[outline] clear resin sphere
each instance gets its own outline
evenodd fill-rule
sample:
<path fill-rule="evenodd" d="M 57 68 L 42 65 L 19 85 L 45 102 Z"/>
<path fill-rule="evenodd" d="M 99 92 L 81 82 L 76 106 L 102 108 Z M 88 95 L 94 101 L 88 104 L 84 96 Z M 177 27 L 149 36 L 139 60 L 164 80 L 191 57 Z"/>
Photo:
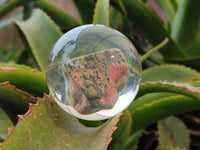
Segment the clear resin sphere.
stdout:
<path fill-rule="evenodd" d="M 134 46 L 123 34 L 111 28 L 101 25 L 85 25 L 77 27 L 64 34 L 57 42 L 50 54 L 46 70 L 47 81 L 49 89 L 53 97 L 60 107 L 70 114 L 76 117 L 87 120 L 103 120 L 114 116 L 118 114 L 128 107 L 135 97 L 139 87 L 141 79 L 141 66 L 140 59 Z"/>

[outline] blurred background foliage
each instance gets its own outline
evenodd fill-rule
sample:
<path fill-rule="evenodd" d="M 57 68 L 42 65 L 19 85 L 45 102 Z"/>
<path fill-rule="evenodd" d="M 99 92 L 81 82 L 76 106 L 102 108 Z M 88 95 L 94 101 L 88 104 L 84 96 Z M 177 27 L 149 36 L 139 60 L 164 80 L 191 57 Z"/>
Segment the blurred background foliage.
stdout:
<path fill-rule="evenodd" d="M 200 149 L 200 94 L 199 90 L 200 84 L 200 75 L 199 71 L 200 57 L 200 0 L 83 0 L 0 0 L 0 63 L 0 96 L 0 142 L 0 148 L 5 149 L 28 149 L 31 147 L 33 149 L 51 149 L 71 147 L 74 149 L 83 149 L 83 145 L 88 142 L 85 149 L 116 149 L 146 150 L 150 149 L 165 150 Z M 84 132 L 92 129 L 87 127 L 95 127 L 103 124 L 105 122 L 90 122 L 83 120 L 79 120 L 82 124 L 79 124 L 76 119 L 65 114 L 57 107 L 55 112 L 63 116 L 66 120 L 60 119 L 58 124 L 51 121 L 56 117 L 52 115 L 51 108 L 45 103 L 52 103 L 50 97 L 46 96 L 41 103 L 41 98 L 34 97 L 42 97 L 44 93 L 48 93 L 45 76 L 45 66 L 47 57 L 49 52 L 58 38 L 67 31 L 77 26 L 92 23 L 98 23 L 110 26 L 120 31 L 128 37 L 136 47 L 141 56 L 148 52 L 167 38 L 169 42 L 142 63 L 143 70 L 143 76 L 142 83 L 137 97 L 127 110 L 125 110 L 119 121 L 117 117 L 113 118 L 105 123 L 101 130 L 97 127 L 96 132 L 87 134 L 84 139 L 86 139 L 77 144 L 74 142 L 81 139 L 76 138 L 81 137 Z M 70 136 L 74 137 L 73 128 L 68 128 L 64 126 L 70 122 L 74 123 L 76 127 L 82 129 L 78 135 L 74 140 L 70 138 L 65 137 L 54 147 L 50 144 L 44 144 L 50 141 L 56 136 L 53 133 L 45 137 L 36 138 L 36 134 L 40 134 L 45 130 L 50 130 L 55 129 L 57 134 L 56 138 L 62 138 L 62 132 L 67 132 Z M 19 138 L 27 135 L 27 129 L 29 124 L 35 126 L 28 132 L 35 133 L 30 136 L 22 140 Z M 25 113 L 30 108 L 27 114 L 19 119 L 16 115 Z M 49 124 L 49 127 L 44 129 L 40 128 L 41 124 Z M 35 146 L 38 139 L 43 142 L 39 147 Z M 27 103 L 35 103 L 39 104 L 29 107 Z M 45 111 L 43 116 L 35 110 Z M 31 115 L 37 117 L 38 119 L 31 120 Z M 10 128 L 8 133 L 8 127 L 16 126 L 14 128 Z M 23 122 L 23 117 L 27 120 Z M 111 134 L 113 138 L 111 142 Z"/>

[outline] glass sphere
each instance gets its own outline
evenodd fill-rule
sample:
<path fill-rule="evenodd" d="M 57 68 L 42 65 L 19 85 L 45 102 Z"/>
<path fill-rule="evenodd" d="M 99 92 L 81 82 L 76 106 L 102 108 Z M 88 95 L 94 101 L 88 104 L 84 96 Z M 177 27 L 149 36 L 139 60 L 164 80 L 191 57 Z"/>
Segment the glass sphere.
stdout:
<path fill-rule="evenodd" d="M 46 72 L 47 81 L 50 92 L 57 103 L 60 107 L 70 114 L 76 117 L 87 120 L 103 120 L 114 116 L 118 114 L 128 107 L 135 97 L 139 87 L 141 79 L 141 66 L 140 59 L 134 46 L 123 34 L 114 29 L 101 25 L 89 24 L 91 25 L 82 25 L 71 30 L 66 33 L 58 40 L 49 56 Z"/>

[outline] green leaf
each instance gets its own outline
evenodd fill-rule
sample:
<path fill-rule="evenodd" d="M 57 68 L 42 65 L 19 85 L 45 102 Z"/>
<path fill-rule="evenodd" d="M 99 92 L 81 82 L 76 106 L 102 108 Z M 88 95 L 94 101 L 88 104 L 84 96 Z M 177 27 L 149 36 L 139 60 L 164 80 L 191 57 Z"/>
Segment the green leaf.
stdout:
<path fill-rule="evenodd" d="M 184 149 L 180 149 L 179 147 L 173 148 L 175 147 L 161 147 L 156 150 L 186 150 Z"/>
<path fill-rule="evenodd" d="M 127 141 L 126 142 L 124 148 L 124 150 L 136 150 L 138 148 L 137 145 L 139 141 L 139 139 L 142 135 L 143 131 L 142 129 L 138 131 L 131 135 Z"/>
<path fill-rule="evenodd" d="M 30 66 L 16 64 L 12 63 L 0 63 L 0 69 L 4 69 L 13 70 L 17 69 L 27 71 L 33 71 L 39 73 L 40 73 L 40 71 L 34 68 L 28 67 Z"/>
<path fill-rule="evenodd" d="M 145 94 L 155 92 L 168 92 L 180 94 L 191 97 L 200 101 L 200 93 L 199 88 L 195 87 L 192 86 L 188 84 L 179 83 L 173 82 L 175 83 L 163 82 L 157 81 L 159 82 L 146 82 L 141 84 L 140 89 L 137 96 L 138 97 Z"/>
<path fill-rule="evenodd" d="M 76 19 L 63 10 L 56 6 L 50 2 L 45 0 L 36 0 L 34 3 L 34 7 L 40 8 L 41 9 L 47 13 L 61 28 L 62 29 L 68 30 L 74 27 L 81 25 L 81 22 L 80 22 Z"/>
<path fill-rule="evenodd" d="M 5 140 L 7 138 L 8 132 L 8 127 L 12 127 L 13 125 L 12 121 L 10 119 L 3 109 L 0 107 L 0 141 Z"/>
<path fill-rule="evenodd" d="M 122 16 L 120 12 L 116 9 L 114 7 L 110 7 L 110 27 L 115 28 L 117 29 L 122 22 Z"/>
<path fill-rule="evenodd" d="M 28 94 L 18 89 L 14 86 L 9 84 L 8 82 L 3 82 L 5 83 L 0 83 L 0 105 L 2 109 L 4 109 L 13 123 L 16 123 L 17 119 L 17 115 L 20 114 L 24 114 L 27 110 L 29 106 L 27 105 L 30 103 L 35 103 L 37 99 Z"/>
<path fill-rule="evenodd" d="M 200 80 L 196 81 L 189 81 L 185 83 L 188 83 L 193 86 L 196 87 L 200 87 Z M 195 79 L 195 78 L 194 77 L 194 79 Z"/>
<path fill-rule="evenodd" d="M 114 133 L 113 135 L 113 139 L 110 144 L 108 148 L 110 150 L 122 150 L 126 141 L 127 141 L 130 135 L 131 128 L 132 122 L 132 118 L 130 113 L 128 109 L 126 109 L 123 113 L 123 114 L 120 118 L 120 120 L 117 125 L 117 129 Z"/>
<path fill-rule="evenodd" d="M 109 0 L 97 0 L 96 5 L 94 12 L 93 20 L 93 24 L 101 24 L 109 26 Z"/>
<path fill-rule="evenodd" d="M 161 6 L 164 10 L 168 18 L 168 22 L 171 24 L 172 24 L 175 17 L 176 13 L 177 10 L 179 5 L 177 0 L 157 0 L 157 1 Z"/>
<path fill-rule="evenodd" d="M 176 59 L 185 57 L 181 50 L 178 48 L 171 38 L 169 34 L 165 29 L 163 25 L 157 17 L 152 13 L 150 9 L 149 9 L 139 0 L 122 0 L 127 11 L 127 15 L 130 19 L 132 22 L 132 23 L 136 25 L 138 29 L 140 29 L 142 32 L 147 38 L 151 43 L 154 46 L 158 45 L 160 43 L 166 38 L 170 39 L 169 40 L 168 44 L 164 47 L 162 49 L 160 52 L 164 55 L 164 59 L 167 61 L 173 61 Z M 170 54 L 169 51 L 169 50 L 171 50 Z"/>
<path fill-rule="evenodd" d="M 167 98 L 171 96 L 175 96 L 178 95 L 174 93 L 162 92 L 157 92 L 153 93 L 148 93 L 144 95 L 139 97 L 132 102 L 129 106 L 128 109 L 131 111 L 136 110 L 138 108 L 143 107 L 143 106 L 148 104 L 153 103 L 158 100 L 165 98 Z"/>
<path fill-rule="evenodd" d="M 134 133 L 141 129 L 142 129 L 155 122 L 159 120 L 169 116 L 186 112 L 194 110 L 198 110 L 200 107 L 200 101 L 186 96 L 176 95 L 178 96 L 174 96 L 158 99 L 152 100 L 152 103 L 146 104 L 140 107 L 138 107 L 132 110 L 128 109 L 131 111 L 133 123 L 132 126 L 132 133 Z"/>
<path fill-rule="evenodd" d="M 33 0 L 9 0 L 9 2 L 7 2 L 4 6 L 0 8 L 0 18 L 1 18 L 6 15 L 14 9 L 18 7 L 28 3 L 32 1 L 35 1 Z"/>
<path fill-rule="evenodd" d="M 180 149 L 184 149 L 189 150 L 190 141 L 189 138 L 189 133 L 186 127 L 181 120 L 176 118 L 177 117 L 169 117 L 165 119 L 158 122 L 158 137 L 159 147 L 179 147 Z"/>
<path fill-rule="evenodd" d="M 193 67 L 199 68 L 200 56 L 200 50 L 199 52 L 200 46 L 200 25 L 199 27 L 200 21 L 200 11 L 199 7 L 200 5 L 200 1 L 198 0 L 182 0 L 181 2 L 172 26 L 172 30 L 171 34 L 173 39 L 178 45 L 182 50 L 182 51 L 186 57 L 185 60 L 181 60 L 179 61 Z M 172 49 L 167 52 L 169 53 L 173 53 Z"/>
<path fill-rule="evenodd" d="M 9 65 L 2 67 L 2 64 L 0 64 L 0 82 L 6 82 L 6 81 L 10 82 L 10 84 L 14 85 L 19 89 L 31 94 L 32 95 L 42 97 L 43 95 L 43 93 L 48 93 L 48 89 L 45 76 L 44 74 L 33 70 L 29 70 L 30 68 L 24 66 L 16 65 Z"/>
<path fill-rule="evenodd" d="M 133 122 L 132 129 L 132 133 L 134 133 L 139 130 L 144 128 L 153 123 L 168 116 L 186 112 L 189 111 L 196 110 L 200 108 L 200 95 L 199 88 L 194 87 L 188 84 L 177 83 L 159 82 L 146 82 L 141 85 L 139 92 L 137 96 L 138 97 L 129 107 L 130 112 L 131 110 Z M 184 94 L 182 95 L 176 95 L 178 94 Z M 161 92 L 163 93 L 158 93 Z M 164 93 L 167 92 L 169 93 Z"/>
<path fill-rule="evenodd" d="M 142 72 L 142 82 L 149 81 L 161 81 L 176 82 L 174 81 L 179 82 L 187 80 L 191 78 L 198 77 L 200 77 L 200 73 L 190 68 L 186 67 L 182 65 L 162 65 L 158 66 L 150 68 L 147 69 Z"/>
<path fill-rule="evenodd" d="M 19 120 L 15 128 L 13 128 L 13 131 L 7 139 L 7 140 L 3 142 L 2 146 L 2 150 L 15 149 L 46 149 L 50 150 L 55 149 L 66 149 L 81 150 L 85 149 L 90 150 L 97 150 L 106 149 L 111 140 L 111 136 L 115 129 L 116 129 L 116 125 L 119 120 L 120 115 L 117 116 L 107 121 L 103 126 L 95 128 L 89 128 L 82 125 L 78 120 L 67 113 L 59 107 L 51 97 L 45 96 L 44 99 L 38 99 L 38 102 L 35 104 L 31 104 L 28 112 L 24 115 L 19 115 Z"/>
<path fill-rule="evenodd" d="M 111 5 L 113 5 L 120 11 L 121 11 L 124 16 L 127 17 L 127 12 L 125 7 L 122 1 L 120 0 L 112 0 L 110 1 Z"/>
<path fill-rule="evenodd" d="M 83 21 L 83 22 L 88 24 L 92 22 L 93 16 L 93 11 L 95 7 L 95 0 L 83 0 L 85 1 L 81 0 L 73 0 L 73 1 L 76 6 Z"/>
<path fill-rule="evenodd" d="M 18 28 L 22 31 L 25 36 L 26 40 L 27 40 L 30 47 L 42 71 L 45 71 L 46 64 L 47 62 L 48 56 L 55 43 L 60 37 L 62 34 L 60 31 L 48 16 L 42 11 L 38 9 L 35 9 L 32 14 L 31 18 L 25 21 L 21 22 L 17 21 L 15 22 Z"/>

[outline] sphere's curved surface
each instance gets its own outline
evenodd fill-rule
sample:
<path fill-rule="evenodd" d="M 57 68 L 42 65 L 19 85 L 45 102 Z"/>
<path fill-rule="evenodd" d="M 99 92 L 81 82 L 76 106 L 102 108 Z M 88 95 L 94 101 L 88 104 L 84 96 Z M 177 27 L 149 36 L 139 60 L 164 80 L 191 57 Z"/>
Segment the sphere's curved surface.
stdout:
<path fill-rule="evenodd" d="M 76 117 L 87 120 L 100 120 L 112 117 L 123 111 L 134 99 L 138 90 L 141 79 L 141 65 L 139 57 L 135 48 L 131 42 L 121 33 L 111 28 L 101 25 L 85 25 L 77 27 L 69 31 L 58 40 L 50 54 L 46 70 L 46 74 L 48 86 L 51 93 L 56 102 L 68 113 Z"/>

